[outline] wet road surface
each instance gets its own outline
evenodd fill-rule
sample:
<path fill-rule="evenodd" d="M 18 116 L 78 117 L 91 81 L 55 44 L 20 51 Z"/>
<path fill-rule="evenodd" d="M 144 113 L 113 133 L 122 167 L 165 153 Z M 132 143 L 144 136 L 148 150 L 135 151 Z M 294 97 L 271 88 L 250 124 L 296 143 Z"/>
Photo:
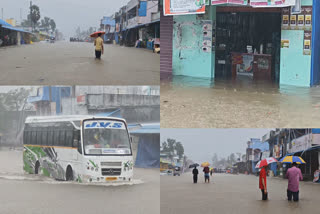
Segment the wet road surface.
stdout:
<path fill-rule="evenodd" d="M 63 85 L 125 85 L 159 85 L 160 71 L 160 56 L 147 49 L 130 48 L 116 45 L 105 44 L 105 50 L 101 60 L 94 59 L 94 47 L 92 43 L 81 42 L 68 42 L 65 41 L 52 44 L 48 43 L 35 43 L 31 45 L 15 46 L 4 48 L 0 48 L 0 85 Z"/>
<path fill-rule="evenodd" d="M 251 175 L 214 174 L 210 184 L 204 184 L 203 173 L 200 173 L 198 184 L 193 184 L 191 172 L 178 177 L 170 176 L 161 176 L 161 213 L 166 214 L 183 214 L 206 213 L 218 213 L 239 214 L 245 213 L 249 214 L 264 213 L 277 213 L 281 214 L 288 213 L 292 214 L 299 213 L 319 213 L 319 209 L 318 205 L 320 201 L 319 193 L 320 189 L 320 184 L 316 184 L 308 182 L 300 182 L 300 200 L 298 203 L 294 202 L 288 202 L 286 196 L 287 180 L 280 178 L 267 178 L 267 184 L 269 197 L 269 201 L 261 201 L 261 192 L 258 188 L 258 177 Z"/>
<path fill-rule="evenodd" d="M 222 80 L 210 81 L 212 80 L 178 76 L 171 78 L 162 78 L 161 83 L 161 128 L 233 128 L 237 127 L 246 128 L 263 128 L 278 127 L 295 128 L 310 127 L 315 128 L 320 127 L 320 87 L 308 88 L 285 86 L 281 86 L 263 83 L 241 82 L 230 82 Z"/>
<path fill-rule="evenodd" d="M 88 184 L 81 184 L 70 182 L 56 181 L 50 178 L 40 177 L 37 175 L 27 175 L 22 173 L 22 152 L 14 150 L 9 151 L 5 150 L 0 151 L 0 214 L 44 214 L 71 213 L 84 214 L 117 213 L 150 214 L 151 213 L 160 214 L 160 186 L 159 169 L 141 169 L 135 168 L 134 175 L 134 184 L 130 185 L 107 186 Z"/>

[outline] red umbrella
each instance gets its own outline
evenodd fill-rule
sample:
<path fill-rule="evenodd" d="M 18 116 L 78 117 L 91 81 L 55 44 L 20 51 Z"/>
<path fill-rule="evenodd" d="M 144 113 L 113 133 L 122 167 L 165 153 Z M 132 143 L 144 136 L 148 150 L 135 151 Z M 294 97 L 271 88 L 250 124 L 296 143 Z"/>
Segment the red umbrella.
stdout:
<path fill-rule="evenodd" d="M 106 33 L 103 31 L 98 31 L 93 33 L 89 36 L 92 37 L 98 37 L 98 34 L 101 34 L 102 35 Z"/>
<path fill-rule="evenodd" d="M 256 168 L 261 168 L 268 165 L 269 164 L 274 162 L 278 162 L 275 158 L 271 157 L 264 159 L 260 161 L 256 164 Z"/>

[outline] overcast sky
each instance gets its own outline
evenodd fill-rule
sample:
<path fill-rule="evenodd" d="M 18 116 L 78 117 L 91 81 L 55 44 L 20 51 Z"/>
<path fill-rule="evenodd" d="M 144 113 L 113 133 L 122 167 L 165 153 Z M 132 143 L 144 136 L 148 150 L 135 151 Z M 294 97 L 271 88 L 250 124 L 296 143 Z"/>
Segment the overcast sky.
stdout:
<path fill-rule="evenodd" d="M 263 135 L 264 135 L 272 129 L 161 129 L 161 145 L 167 138 L 171 138 L 175 139 L 183 144 L 185 150 L 185 154 L 192 160 L 198 163 L 206 161 L 210 162 L 212 157 L 214 153 L 218 154 L 219 158 L 226 157 L 232 153 L 239 153 L 245 154 L 247 143 L 250 138 L 257 138 L 261 139 Z"/>
<path fill-rule="evenodd" d="M 45 16 L 49 17 L 55 20 L 58 29 L 63 32 L 66 37 L 73 36 L 75 31 L 78 26 L 84 30 L 89 28 L 90 26 L 95 27 L 99 27 L 100 21 L 103 16 L 108 16 L 118 11 L 121 7 L 126 5 L 129 1 L 129 0 L 59 0 L 33 0 L 32 2 L 40 7 L 41 20 Z M 20 14 L 20 8 L 22 11 L 22 19 L 26 19 L 29 9 L 30 1 L 26 0 L 0 0 L 0 8 L 3 8 L 4 14 L 4 19 L 13 18 L 20 22 L 21 21 Z M 0 18 L 3 16 L 0 14 Z"/>

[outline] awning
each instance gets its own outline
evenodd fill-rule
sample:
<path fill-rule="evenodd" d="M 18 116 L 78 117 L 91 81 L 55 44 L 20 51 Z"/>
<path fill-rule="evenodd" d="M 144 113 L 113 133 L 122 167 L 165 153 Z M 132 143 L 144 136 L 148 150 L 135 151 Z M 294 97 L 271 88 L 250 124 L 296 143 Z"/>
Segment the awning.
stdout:
<path fill-rule="evenodd" d="M 130 134 L 160 134 L 160 123 L 152 123 L 148 124 L 132 124 L 128 126 Z"/>
<path fill-rule="evenodd" d="M 134 26 L 121 30 L 123 31 L 131 29 L 140 27 L 151 24 L 155 23 L 160 22 L 160 19 L 156 20 L 155 20 L 151 22 L 147 23 Z"/>
<path fill-rule="evenodd" d="M 2 28 L 4 28 L 19 32 L 27 33 L 32 34 L 31 32 L 26 31 L 22 29 L 17 28 L 10 26 L 6 25 L 2 25 Z"/>

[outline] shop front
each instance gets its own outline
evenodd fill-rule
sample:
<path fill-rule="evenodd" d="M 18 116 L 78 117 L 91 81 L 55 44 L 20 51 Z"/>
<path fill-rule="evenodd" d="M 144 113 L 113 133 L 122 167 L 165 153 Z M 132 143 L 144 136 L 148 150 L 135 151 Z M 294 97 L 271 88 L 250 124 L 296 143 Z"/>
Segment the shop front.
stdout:
<path fill-rule="evenodd" d="M 297 0 L 302 5 L 295 5 L 298 7 L 279 6 L 280 2 L 275 5 L 258 5 L 265 0 L 245 1 L 222 1 L 212 0 L 205 7 L 204 12 L 199 14 L 173 15 L 172 67 L 172 74 L 203 78 L 212 78 L 251 82 L 265 82 L 278 84 L 310 87 L 320 83 L 320 64 L 318 59 L 320 55 L 320 41 L 314 39 L 320 36 L 320 16 L 316 16 L 320 11 L 320 2 L 316 0 Z"/>

